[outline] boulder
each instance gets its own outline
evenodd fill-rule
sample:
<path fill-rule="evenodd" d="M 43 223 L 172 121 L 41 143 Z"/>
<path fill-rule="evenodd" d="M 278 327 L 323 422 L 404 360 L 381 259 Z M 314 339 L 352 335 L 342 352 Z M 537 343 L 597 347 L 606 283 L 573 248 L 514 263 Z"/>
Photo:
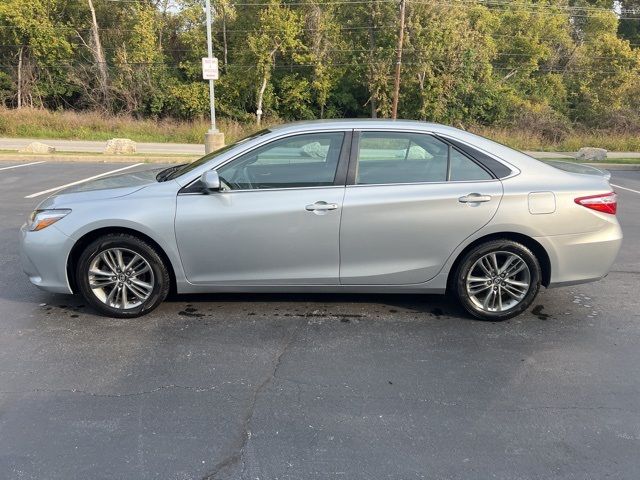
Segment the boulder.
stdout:
<path fill-rule="evenodd" d="M 103 153 L 106 154 L 132 154 L 136 153 L 136 142 L 129 139 L 123 138 L 113 138 L 107 142 L 107 144 Z"/>
<path fill-rule="evenodd" d="M 29 153 L 44 154 L 53 153 L 57 150 L 55 148 L 49 145 L 39 142 L 31 142 L 26 146 L 20 149 L 19 148 L 19 152 L 24 153 Z"/>
<path fill-rule="evenodd" d="M 582 147 L 578 152 L 576 156 L 576 160 L 587 161 L 604 161 L 607 157 L 607 151 L 606 149 L 591 147 Z"/>

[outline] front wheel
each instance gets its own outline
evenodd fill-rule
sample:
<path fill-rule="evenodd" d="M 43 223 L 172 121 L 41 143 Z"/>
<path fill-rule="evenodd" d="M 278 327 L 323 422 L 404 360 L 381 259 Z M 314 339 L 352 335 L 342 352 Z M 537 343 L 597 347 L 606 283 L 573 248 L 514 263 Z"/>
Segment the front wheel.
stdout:
<path fill-rule="evenodd" d="M 495 240 L 476 246 L 462 258 L 455 275 L 455 293 L 463 307 L 475 317 L 488 320 L 503 320 L 514 317 L 527 309 L 534 300 L 540 288 L 541 270 L 537 258 L 525 245 L 509 240 Z"/>
<path fill-rule="evenodd" d="M 138 237 L 126 234 L 109 234 L 95 240 L 84 249 L 76 265 L 76 277 L 80 292 L 90 305 L 104 315 L 120 318 L 132 318 L 140 316 L 156 308 L 167 296 L 170 283 L 168 271 L 161 258 L 153 247 Z"/>

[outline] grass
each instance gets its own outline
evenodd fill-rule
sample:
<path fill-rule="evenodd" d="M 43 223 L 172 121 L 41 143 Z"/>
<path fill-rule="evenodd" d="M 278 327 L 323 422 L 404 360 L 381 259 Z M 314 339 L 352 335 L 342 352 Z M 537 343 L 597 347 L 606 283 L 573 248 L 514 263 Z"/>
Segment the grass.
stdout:
<path fill-rule="evenodd" d="M 23 109 L 19 110 L 0 108 L 0 136 L 44 139 L 48 138 L 104 141 L 116 137 L 130 138 L 135 141 L 144 142 L 202 143 L 205 134 L 209 127 L 208 120 L 183 121 L 172 119 L 138 119 L 128 116 L 111 116 L 96 112 L 49 111 L 40 109 Z M 640 151 L 640 135 L 632 133 L 621 133 L 602 130 L 576 131 L 557 141 L 550 141 L 533 132 L 501 127 L 471 127 L 471 131 L 521 150 L 542 151 L 573 152 L 584 146 L 598 147 L 613 151 Z M 253 123 L 243 123 L 233 120 L 222 118 L 218 120 L 218 127 L 225 135 L 225 142 L 231 143 L 256 131 L 258 127 Z M 279 121 L 271 119 L 262 126 L 268 126 Z"/>
<path fill-rule="evenodd" d="M 640 151 L 640 135 L 636 133 L 623 133 L 604 130 L 595 130 L 575 131 L 569 134 L 565 138 L 555 141 L 550 141 L 533 132 L 497 127 L 471 127 L 470 131 L 489 138 L 498 142 L 520 150 L 558 152 L 574 152 L 583 147 L 594 147 L 603 148 L 609 151 L 622 151 L 631 152 Z"/>
<path fill-rule="evenodd" d="M 173 119 L 154 120 L 150 119 L 138 119 L 128 116 L 111 116 L 96 112 L 55 112 L 39 109 L 23 109 L 19 110 L 0 108 L 0 136 L 20 138 L 88 140 L 104 141 L 116 137 L 129 138 L 138 142 L 203 143 L 204 135 L 211 125 L 206 120 L 190 121 L 181 121 Z M 226 143 L 233 142 L 250 134 L 259 129 L 255 124 L 244 124 L 230 119 L 220 119 L 217 126 L 225 135 Z"/>

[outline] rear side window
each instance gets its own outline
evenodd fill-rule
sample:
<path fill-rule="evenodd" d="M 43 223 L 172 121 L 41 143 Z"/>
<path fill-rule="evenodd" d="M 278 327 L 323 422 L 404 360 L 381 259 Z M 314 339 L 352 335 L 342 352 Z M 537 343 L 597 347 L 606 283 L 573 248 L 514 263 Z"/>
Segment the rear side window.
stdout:
<path fill-rule="evenodd" d="M 451 145 L 429 134 L 389 132 L 363 132 L 360 137 L 358 149 L 358 160 L 355 179 L 355 184 L 383 184 L 489 180 L 493 178 L 489 172 Z"/>
<path fill-rule="evenodd" d="M 356 184 L 376 184 L 399 183 L 428 182 L 439 182 L 446 181 L 448 148 L 447 144 L 429 135 L 419 134 L 388 132 L 363 132 L 360 137 L 356 178 Z"/>
<path fill-rule="evenodd" d="M 479 150 L 452 138 L 447 138 L 447 142 L 455 146 L 458 150 L 482 165 L 488 170 L 497 178 L 504 178 L 512 174 L 512 170 L 505 165 Z M 491 141 L 491 143 L 500 148 L 512 152 L 517 155 L 526 155 L 499 144 Z M 486 141 L 488 139 L 482 139 Z"/>
<path fill-rule="evenodd" d="M 488 172 L 459 151 L 452 147 L 450 151 L 450 181 L 469 181 L 490 180 L 492 177 Z"/>

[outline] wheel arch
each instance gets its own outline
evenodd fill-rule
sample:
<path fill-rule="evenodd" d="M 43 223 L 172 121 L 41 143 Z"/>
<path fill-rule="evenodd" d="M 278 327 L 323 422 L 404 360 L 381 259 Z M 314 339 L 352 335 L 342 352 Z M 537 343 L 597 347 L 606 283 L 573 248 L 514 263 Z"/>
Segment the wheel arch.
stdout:
<path fill-rule="evenodd" d="M 104 227 L 93 230 L 86 233 L 76 241 L 71 250 L 68 257 L 66 266 L 68 282 L 73 294 L 78 292 L 76 277 L 76 266 L 80 256 L 85 248 L 96 239 L 107 234 L 128 234 L 139 238 L 152 246 L 165 263 L 170 277 L 170 293 L 176 293 L 176 277 L 173 265 L 169 257 L 157 241 L 145 234 L 135 229 L 124 227 Z"/>
<path fill-rule="evenodd" d="M 541 282 L 545 287 L 549 287 L 551 276 L 551 261 L 548 253 L 540 243 L 531 237 L 517 232 L 495 232 L 476 239 L 467 245 L 458 255 L 449 270 L 447 281 L 447 290 L 451 291 L 452 284 L 455 274 L 462 259 L 470 250 L 479 245 L 494 240 L 510 240 L 520 243 L 530 249 L 539 261 L 542 274 Z"/>

